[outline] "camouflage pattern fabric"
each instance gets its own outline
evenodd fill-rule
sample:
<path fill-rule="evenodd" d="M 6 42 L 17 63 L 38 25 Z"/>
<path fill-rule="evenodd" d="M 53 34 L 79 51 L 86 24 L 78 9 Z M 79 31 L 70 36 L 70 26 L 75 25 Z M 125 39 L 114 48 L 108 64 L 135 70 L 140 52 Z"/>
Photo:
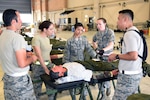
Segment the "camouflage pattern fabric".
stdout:
<path fill-rule="evenodd" d="M 126 100 L 128 96 L 130 96 L 132 94 L 138 93 L 138 86 L 140 81 L 142 77 L 142 73 L 138 74 L 131 75 L 121 74 L 119 72 L 117 79 L 117 83 L 113 99 L 111 100 Z"/>
<path fill-rule="evenodd" d="M 32 83 L 31 79 L 29 75 L 26 75 L 18 77 L 14 77 L 4 74 L 3 80 L 4 82 L 4 90 L 5 100 L 36 100 L 36 98 L 34 92 Z"/>
<path fill-rule="evenodd" d="M 84 61 L 85 59 L 84 52 L 87 51 L 89 55 L 93 58 L 96 56 L 96 53 L 89 42 L 88 42 L 86 37 L 85 36 L 81 36 L 78 38 L 78 42 L 72 35 L 72 37 L 68 39 L 66 45 L 65 44 L 64 54 L 63 61 L 64 63 L 68 62 L 72 62 L 77 60 Z"/>
<path fill-rule="evenodd" d="M 97 42 L 98 46 L 98 48 L 96 49 L 101 50 L 109 45 L 110 42 L 114 42 L 115 40 L 115 36 L 113 31 L 107 27 L 106 28 L 103 32 L 99 31 L 97 31 L 97 32 L 93 37 L 93 42 Z M 105 50 L 105 54 L 110 54 L 113 50 L 114 49 L 110 49 L 106 51 Z M 105 57 L 104 59 L 106 59 Z"/>

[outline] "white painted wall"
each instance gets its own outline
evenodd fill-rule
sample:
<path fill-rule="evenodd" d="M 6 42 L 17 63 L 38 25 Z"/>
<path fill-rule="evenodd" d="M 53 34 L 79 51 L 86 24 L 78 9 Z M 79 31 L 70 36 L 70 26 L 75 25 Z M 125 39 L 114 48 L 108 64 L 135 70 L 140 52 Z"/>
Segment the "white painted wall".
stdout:
<path fill-rule="evenodd" d="M 68 0 L 68 8 L 82 7 L 84 6 L 93 5 L 94 0 Z"/>
<path fill-rule="evenodd" d="M 133 10 L 135 16 L 134 17 L 134 21 L 135 25 L 138 25 L 140 29 L 141 28 L 145 28 L 143 27 L 145 26 L 141 27 L 142 24 L 146 23 L 146 22 L 149 18 L 149 13 L 150 11 L 149 6 L 149 2 L 144 2 L 144 0 L 128 0 L 130 1 L 122 2 L 108 3 L 104 3 L 100 5 L 103 6 L 99 8 L 102 10 L 102 11 L 100 16 L 106 18 L 108 23 L 112 28 L 116 28 L 116 24 L 117 20 L 118 12 L 123 9 L 129 9 Z"/>
<path fill-rule="evenodd" d="M 143 0 L 68 0 L 68 8 L 63 9 L 59 11 L 49 12 L 48 15 L 53 22 L 55 23 L 59 23 L 59 19 L 62 18 L 71 18 L 72 25 L 76 24 L 75 23 L 75 18 L 78 18 L 78 21 L 83 23 L 86 26 L 88 22 L 88 17 L 92 17 L 96 18 L 94 19 L 94 23 L 99 17 L 103 17 L 106 18 L 107 21 L 110 28 L 115 29 L 116 29 L 117 18 L 118 16 L 118 11 L 122 10 L 123 9 L 131 9 L 133 10 L 135 15 L 134 22 L 137 27 L 141 28 L 145 28 L 146 21 L 149 20 L 150 20 L 150 0 L 147 2 L 146 2 Z M 75 10 L 75 11 L 67 15 L 59 15 L 65 10 Z M 93 7 L 93 9 L 89 10 L 90 9 L 86 10 L 83 8 L 91 8 L 89 7 Z M 87 17 L 85 17 L 86 15 Z"/>

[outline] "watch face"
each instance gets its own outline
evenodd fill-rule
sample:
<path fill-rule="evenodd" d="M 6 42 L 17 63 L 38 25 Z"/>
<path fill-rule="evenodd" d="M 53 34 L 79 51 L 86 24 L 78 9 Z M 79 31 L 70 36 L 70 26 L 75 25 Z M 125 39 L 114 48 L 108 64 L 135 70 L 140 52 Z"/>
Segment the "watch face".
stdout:
<path fill-rule="evenodd" d="M 116 55 L 116 59 L 119 59 L 119 55 Z"/>

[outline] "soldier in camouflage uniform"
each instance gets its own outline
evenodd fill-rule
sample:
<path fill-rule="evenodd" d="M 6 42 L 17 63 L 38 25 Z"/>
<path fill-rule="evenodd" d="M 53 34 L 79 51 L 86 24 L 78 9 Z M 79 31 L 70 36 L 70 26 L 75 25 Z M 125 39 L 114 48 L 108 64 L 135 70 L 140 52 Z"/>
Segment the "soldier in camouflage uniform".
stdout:
<path fill-rule="evenodd" d="M 76 25 L 75 23 L 75 31 L 73 36 L 67 40 L 66 45 L 64 50 L 64 54 L 63 61 L 64 63 L 69 62 L 80 60 L 80 61 L 84 61 L 85 58 L 84 53 L 85 51 L 88 52 L 89 55 L 94 58 L 96 55 L 96 53 L 91 46 L 85 36 L 81 36 L 83 32 L 83 25 L 81 23 L 77 23 Z"/>
<path fill-rule="evenodd" d="M 119 72 L 117 80 L 117 83 L 115 91 L 113 98 L 113 100 L 126 100 L 129 95 L 134 94 L 137 92 L 138 92 L 138 88 L 140 81 L 142 77 L 142 60 L 139 56 L 138 58 L 138 55 L 144 56 L 142 55 L 143 51 L 143 42 L 141 37 L 134 31 L 128 31 L 131 30 L 139 30 L 134 26 L 133 25 L 133 21 L 134 15 L 133 11 L 129 9 L 127 9 L 119 11 L 118 19 L 117 26 L 118 24 L 118 29 L 123 30 L 121 31 L 126 31 L 123 38 L 122 47 L 122 54 L 111 54 L 109 57 L 109 61 L 113 61 L 114 60 L 119 59 L 119 64 L 118 66 Z"/>
<path fill-rule="evenodd" d="M 85 59 L 85 55 L 84 55 L 86 51 L 91 57 L 95 58 L 93 57 L 96 57 L 96 53 L 89 43 L 85 36 L 81 36 L 81 35 L 83 32 L 84 27 L 83 27 L 82 23 L 77 23 L 73 26 L 75 27 L 74 35 L 72 37 L 67 40 L 66 45 L 64 51 L 63 63 L 71 62 L 79 60 L 82 61 L 86 60 Z M 73 95 L 73 90 L 70 90 L 71 95 Z M 86 95 L 86 90 L 85 93 L 84 100 Z"/>
<path fill-rule="evenodd" d="M 49 21 L 43 21 L 39 26 L 39 30 L 40 28 L 41 32 L 34 36 L 32 40 L 32 46 L 34 51 L 38 58 L 38 62 L 37 60 L 32 66 L 31 77 L 34 83 L 35 84 L 33 84 L 37 100 L 41 99 L 39 94 L 41 93 L 42 85 L 43 82 L 38 82 L 38 80 L 41 80 L 40 75 L 44 74 L 45 73 L 49 75 L 49 69 L 53 66 L 54 66 L 51 62 L 50 56 L 50 52 L 52 49 L 52 45 L 51 47 L 50 41 L 48 37 L 49 36 L 53 33 L 54 30 L 53 23 Z M 54 99 L 54 95 L 48 95 L 49 100 L 53 100 Z M 51 89 L 50 87 L 46 85 L 46 89 Z"/>
<path fill-rule="evenodd" d="M 102 18 L 99 18 L 97 21 L 97 26 L 98 32 L 94 35 L 93 40 L 93 46 L 96 51 L 99 55 L 100 60 L 103 61 L 108 61 L 108 56 L 102 56 L 105 55 L 109 55 L 113 50 L 114 43 L 115 39 L 114 32 L 110 29 L 107 27 L 107 24 L 106 19 Z M 105 100 L 105 98 L 107 94 L 107 96 L 109 96 L 111 91 L 109 90 L 111 90 L 110 81 L 105 81 L 107 82 L 103 82 L 98 84 L 99 90 L 100 90 L 102 95 L 101 100 Z M 105 96 L 105 87 L 106 89 L 106 94 Z"/>
<path fill-rule="evenodd" d="M 4 11 L 3 16 L 3 20 L 6 27 L 6 30 L 3 30 L 3 31 L 0 37 L 0 59 L 4 73 L 3 79 L 4 85 L 4 95 L 5 100 L 36 100 L 31 79 L 29 75 L 28 74 L 29 68 L 29 64 L 36 61 L 37 59 L 37 57 L 30 52 L 27 53 L 26 50 L 26 43 L 24 39 L 21 35 L 17 33 L 21 28 L 22 22 L 20 18 L 20 13 L 16 10 L 12 9 L 8 9 Z"/>

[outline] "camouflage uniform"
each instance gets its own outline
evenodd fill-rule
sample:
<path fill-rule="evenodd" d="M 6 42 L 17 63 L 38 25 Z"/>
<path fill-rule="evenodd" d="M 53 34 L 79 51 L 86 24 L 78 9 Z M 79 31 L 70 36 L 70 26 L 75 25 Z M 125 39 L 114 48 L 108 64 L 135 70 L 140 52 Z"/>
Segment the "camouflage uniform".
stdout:
<path fill-rule="evenodd" d="M 65 46 L 63 61 L 64 63 L 67 62 L 78 61 L 76 60 L 84 61 L 85 57 L 84 56 L 85 51 L 89 53 L 88 54 L 92 57 L 95 57 L 96 55 L 96 53 L 88 42 L 85 36 L 82 36 L 77 39 L 79 40 L 75 40 L 75 38 L 73 37 L 69 39 L 68 40 L 66 44 L 66 48 Z"/>
<path fill-rule="evenodd" d="M 5 73 L 3 78 L 4 84 L 4 90 L 5 100 L 36 100 L 35 94 L 34 94 L 32 82 L 30 76 L 28 75 L 21 76 L 17 77 L 13 77 L 6 74 Z"/>
<path fill-rule="evenodd" d="M 95 34 L 93 38 L 93 42 L 97 42 L 98 46 L 99 47 L 96 49 L 101 50 L 106 47 L 107 47 L 109 43 L 113 41 L 114 42 L 115 41 L 115 37 L 114 32 L 110 29 L 108 29 L 107 26 L 104 32 L 99 32 L 99 31 Z M 113 50 L 113 48 L 109 50 L 104 52 L 104 54 L 110 54 Z M 100 56 L 101 60 L 106 61 L 107 61 L 108 57 L 106 57 L 102 56 L 101 58 Z"/>
<path fill-rule="evenodd" d="M 85 52 L 89 54 L 89 56 L 94 58 L 96 55 L 96 53 L 89 43 L 85 36 L 80 36 L 77 41 L 74 37 L 71 37 L 71 38 L 67 40 L 64 52 L 63 63 L 71 62 L 79 60 L 80 61 L 84 61 L 85 59 Z M 74 93 L 74 91 L 72 88 L 70 91 L 71 96 L 73 97 Z M 85 100 L 85 96 L 87 95 L 87 90 L 85 90 L 84 93 L 83 99 Z"/>
<path fill-rule="evenodd" d="M 128 96 L 133 94 L 138 93 L 138 85 L 140 82 L 141 76 L 142 78 L 142 73 L 138 74 L 135 74 L 131 75 L 123 74 L 119 73 L 117 79 L 117 83 L 116 87 L 117 85 L 114 95 L 113 100 L 126 100 Z"/>
<path fill-rule="evenodd" d="M 45 63 L 45 65 L 49 68 L 50 68 L 54 65 L 51 63 L 50 57 L 50 53 L 52 49 L 52 44 L 51 46 L 49 38 L 46 37 L 44 38 L 40 36 L 42 35 L 38 34 L 37 35 L 36 34 L 32 40 L 32 46 L 39 47 L 41 52 L 41 55 L 44 61 L 44 62 L 48 62 L 49 64 L 49 65 Z M 41 93 L 42 85 L 43 82 L 42 81 L 40 82 L 37 80 L 41 80 L 40 75 L 45 74 L 45 72 L 42 66 L 41 67 L 39 60 L 38 62 L 37 60 L 38 64 L 37 63 L 32 65 L 32 68 L 31 77 L 34 83 L 33 85 L 35 93 L 37 100 L 41 99 L 40 98 L 39 94 Z M 54 97 L 52 94 L 50 97 L 49 95 L 49 100 L 53 100 L 53 96 Z M 48 89 L 51 87 L 47 86 L 46 85 L 46 89 Z M 35 50 L 34 52 L 36 53 Z"/>
<path fill-rule="evenodd" d="M 115 39 L 114 32 L 110 29 L 107 28 L 107 26 L 104 32 L 102 32 L 98 31 L 94 36 L 93 38 L 93 42 L 97 42 L 98 46 L 99 47 L 96 49 L 101 50 L 106 47 L 107 47 L 109 43 L 113 41 L 113 43 Z M 104 95 L 105 89 L 106 88 L 110 88 L 110 81 L 108 81 L 98 84 L 99 89 Z M 108 57 L 104 56 L 101 56 L 99 55 L 100 60 L 103 61 L 107 61 Z M 104 54 L 110 54 L 113 50 L 113 48 L 109 50 L 104 52 Z"/>

